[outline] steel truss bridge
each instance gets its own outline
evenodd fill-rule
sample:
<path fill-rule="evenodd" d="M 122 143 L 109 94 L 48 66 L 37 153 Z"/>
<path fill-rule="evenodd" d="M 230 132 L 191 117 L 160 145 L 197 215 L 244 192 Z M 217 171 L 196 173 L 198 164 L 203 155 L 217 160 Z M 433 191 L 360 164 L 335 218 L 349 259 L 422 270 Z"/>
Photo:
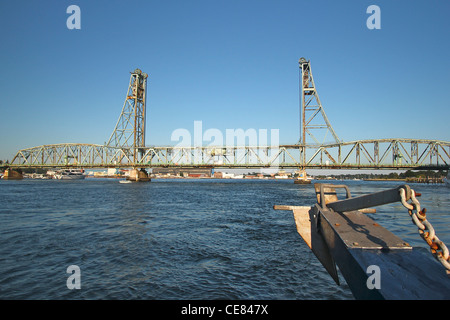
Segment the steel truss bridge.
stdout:
<path fill-rule="evenodd" d="M 286 168 L 370 169 L 441 169 L 448 170 L 450 142 L 430 140 L 396 139 L 380 139 L 378 140 L 364 140 L 322 145 L 317 147 L 296 145 L 282 145 L 278 147 L 253 147 L 249 146 L 239 147 L 150 147 L 138 149 L 144 155 L 139 161 L 133 162 L 132 149 L 92 144 L 79 144 L 73 143 L 46 145 L 20 150 L 15 157 L 11 166 L 41 168 L 68 167 L 90 168 L 129 167 L 149 168 L 158 167 L 203 168 Z M 305 163 L 302 160 L 302 154 L 307 154 Z"/>
<path fill-rule="evenodd" d="M 376 139 L 345 142 L 339 140 L 326 115 L 317 93 L 311 69 L 310 61 L 299 59 L 300 73 L 301 111 L 301 130 L 299 143 L 290 145 L 249 146 L 165 146 L 145 146 L 145 135 L 147 74 L 138 69 L 131 73 L 130 81 L 123 108 L 111 137 L 106 145 L 70 143 L 45 145 L 19 150 L 9 165 L 12 168 L 151 168 L 163 167 L 194 168 L 284 168 L 305 169 L 309 168 L 332 169 L 411 169 L 448 170 L 450 165 L 450 142 L 437 140 L 411 139 Z M 331 143 L 323 142 L 329 132 L 335 140 Z"/>

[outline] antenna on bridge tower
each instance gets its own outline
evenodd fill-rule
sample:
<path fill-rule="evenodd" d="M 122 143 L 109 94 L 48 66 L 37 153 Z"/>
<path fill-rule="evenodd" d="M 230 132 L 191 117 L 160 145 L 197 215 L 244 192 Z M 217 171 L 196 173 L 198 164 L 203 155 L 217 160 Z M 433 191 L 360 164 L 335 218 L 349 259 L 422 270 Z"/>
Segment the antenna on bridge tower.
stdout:
<path fill-rule="evenodd" d="M 308 144 L 314 144 L 321 145 L 325 143 L 326 136 L 329 131 L 332 135 L 336 143 L 341 143 L 337 135 L 333 129 L 329 121 L 321 104 L 314 82 L 310 64 L 310 61 L 302 57 L 299 60 L 299 66 L 301 73 L 300 87 L 301 91 L 301 130 L 299 143 L 304 146 Z M 319 141 L 311 131 L 313 129 L 320 129 L 323 133 L 323 141 Z M 306 133 L 313 139 L 314 143 L 308 143 Z M 319 112 L 322 116 L 322 122 L 320 121 Z"/>
<path fill-rule="evenodd" d="M 136 163 L 139 159 L 139 153 L 142 157 L 143 150 L 141 148 L 145 147 L 145 132 L 146 104 L 147 74 L 142 72 L 140 69 L 135 69 L 131 74 L 129 86 L 123 108 L 114 130 L 106 146 L 115 146 L 130 150 L 129 156 L 133 156 L 133 162 Z"/>

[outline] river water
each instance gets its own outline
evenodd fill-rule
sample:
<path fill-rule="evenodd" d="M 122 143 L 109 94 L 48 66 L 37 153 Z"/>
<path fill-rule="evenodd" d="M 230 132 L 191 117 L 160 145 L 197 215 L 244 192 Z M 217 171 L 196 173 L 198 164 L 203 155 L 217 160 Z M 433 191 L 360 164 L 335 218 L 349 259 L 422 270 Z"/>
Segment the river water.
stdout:
<path fill-rule="evenodd" d="M 193 179 L 154 180 L 150 183 L 121 184 L 115 179 L 90 179 L 77 181 L 41 180 L 0 181 L 0 299 L 120 299 L 209 300 L 224 299 L 279 300 L 352 300 L 353 296 L 344 280 L 337 286 L 297 233 L 292 212 L 274 210 L 272 205 L 313 205 L 315 201 L 314 185 L 295 185 L 292 180 L 249 180 Z M 419 200 L 422 206 L 427 208 L 427 218 L 433 225 L 439 238 L 448 245 L 450 241 L 450 216 L 448 210 L 450 202 L 450 189 L 443 185 L 409 184 L 413 189 L 422 194 Z M 405 208 L 399 203 L 377 207 L 377 213 L 369 215 L 376 221 L 414 246 L 428 247 L 420 237 Z M 333 181 L 330 183 L 347 184 L 354 196 L 380 191 L 398 186 L 401 182 L 352 181 Z M 69 290 L 67 286 L 67 267 L 75 264 L 80 270 L 80 289 Z"/>

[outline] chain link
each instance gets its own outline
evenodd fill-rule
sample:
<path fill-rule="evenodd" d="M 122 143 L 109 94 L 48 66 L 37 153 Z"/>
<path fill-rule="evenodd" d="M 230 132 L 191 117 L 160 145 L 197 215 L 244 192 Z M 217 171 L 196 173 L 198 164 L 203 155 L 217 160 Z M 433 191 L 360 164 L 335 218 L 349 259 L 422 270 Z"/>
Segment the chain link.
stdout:
<path fill-rule="evenodd" d="M 408 203 L 406 199 L 406 192 L 404 188 L 400 188 L 399 193 L 400 191 L 401 200 L 402 204 L 408 209 L 408 212 L 416 226 L 418 227 L 418 231 L 420 235 L 427 243 L 430 247 L 431 252 L 436 259 L 447 269 L 447 274 L 450 274 L 450 262 L 449 251 L 446 245 L 436 236 L 435 231 L 433 227 L 430 222 L 426 218 L 426 209 L 421 210 L 420 204 L 416 197 L 415 191 L 411 189 L 411 203 Z"/>

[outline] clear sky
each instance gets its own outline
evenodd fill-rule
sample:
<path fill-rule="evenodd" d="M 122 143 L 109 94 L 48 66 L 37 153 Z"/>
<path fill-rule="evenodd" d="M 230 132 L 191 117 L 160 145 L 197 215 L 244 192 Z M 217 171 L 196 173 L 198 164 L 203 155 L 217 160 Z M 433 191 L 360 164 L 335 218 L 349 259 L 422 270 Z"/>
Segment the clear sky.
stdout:
<path fill-rule="evenodd" d="M 138 67 L 149 74 L 147 107 L 146 145 L 175 145 L 170 139 L 173 131 L 181 127 L 193 131 L 194 121 L 202 120 L 204 129 L 280 129 L 280 144 L 296 143 L 299 139 L 299 57 L 310 59 L 318 92 L 327 115 L 340 139 L 346 141 L 376 138 L 408 138 L 450 140 L 449 124 L 450 106 L 450 1 L 372 0 L 325 1 L 277 0 L 204 0 L 129 1 L 74 0 L 10 1 L 0 0 L 0 160 L 11 159 L 19 149 L 46 144 L 70 142 L 102 144 L 107 141 L 115 125 L 123 105 L 131 71 Z M 367 7 L 373 3 L 381 8 L 381 30 L 370 30 L 366 27 Z M 81 30 L 69 30 L 66 25 L 68 5 L 77 4 L 81 10 Z"/>

